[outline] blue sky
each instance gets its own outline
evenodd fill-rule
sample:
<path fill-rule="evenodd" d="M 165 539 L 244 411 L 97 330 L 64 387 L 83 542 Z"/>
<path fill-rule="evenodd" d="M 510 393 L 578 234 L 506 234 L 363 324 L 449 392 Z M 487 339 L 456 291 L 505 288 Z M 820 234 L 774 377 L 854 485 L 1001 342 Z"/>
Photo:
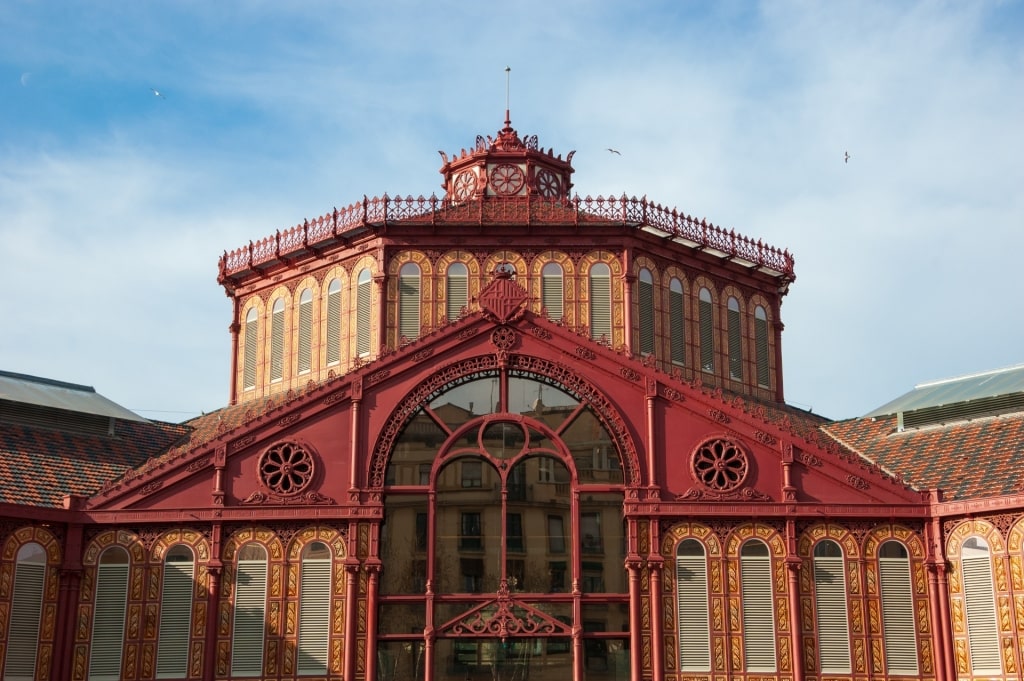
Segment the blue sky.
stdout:
<path fill-rule="evenodd" d="M 574 148 L 575 190 L 582 195 L 640 195 L 793 252 L 798 277 L 783 305 L 785 390 L 789 402 L 836 419 L 863 415 L 921 382 L 1024 363 L 1021 266 L 1024 232 L 1024 0 L 993 2 L 512 2 L 57 2 L 6 0 L 0 4 L 0 282 L 0 369 L 85 384 L 144 416 L 174 422 L 227 404 L 230 361 L 230 304 L 215 279 L 220 254 L 370 195 L 440 193 L 440 150 L 451 153 L 502 127 L 506 95 L 505 67 L 510 65 L 513 126 L 563 155 Z"/>

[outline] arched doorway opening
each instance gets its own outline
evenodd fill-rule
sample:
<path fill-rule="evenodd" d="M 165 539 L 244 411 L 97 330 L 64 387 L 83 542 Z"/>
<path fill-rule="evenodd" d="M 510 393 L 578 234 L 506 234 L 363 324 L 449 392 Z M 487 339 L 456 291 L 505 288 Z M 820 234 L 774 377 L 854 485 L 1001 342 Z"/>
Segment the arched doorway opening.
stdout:
<path fill-rule="evenodd" d="M 545 376 L 525 371 L 488 369 L 457 378 L 423 397 L 395 436 L 383 477 L 384 521 L 380 537 L 381 574 L 377 639 L 378 679 L 561 681 L 568 679 L 627 679 L 629 675 L 629 595 L 625 568 L 626 534 L 623 519 L 624 469 L 616 443 L 595 407 L 575 391 Z"/>

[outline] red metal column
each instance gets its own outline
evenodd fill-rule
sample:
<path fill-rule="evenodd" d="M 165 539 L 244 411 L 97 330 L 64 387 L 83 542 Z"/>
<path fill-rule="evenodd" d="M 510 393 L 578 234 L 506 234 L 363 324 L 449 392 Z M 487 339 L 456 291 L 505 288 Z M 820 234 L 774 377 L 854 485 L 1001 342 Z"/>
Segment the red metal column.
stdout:
<path fill-rule="evenodd" d="M 642 641 L 642 602 L 641 598 L 640 573 L 642 562 L 638 555 L 627 556 L 626 565 L 629 586 L 630 628 L 630 681 L 641 681 L 643 668 Z"/>
<path fill-rule="evenodd" d="M 799 595 L 799 572 L 802 562 L 796 551 L 797 533 L 794 519 L 787 519 L 786 524 L 787 555 L 786 562 L 788 586 L 789 619 L 791 654 L 793 665 L 793 681 L 804 681 L 804 669 L 801 640 L 800 604 Z"/>
<path fill-rule="evenodd" d="M 365 569 L 368 573 L 366 621 L 367 640 L 365 650 L 365 679 L 376 679 L 377 649 L 377 605 L 379 576 L 382 565 L 379 559 L 372 559 L 366 563 Z"/>
<path fill-rule="evenodd" d="M 222 527 L 220 522 L 214 522 L 211 527 L 211 536 L 210 559 L 206 566 L 209 582 L 205 628 L 202 678 L 206 681 L 213 681 L 216 676 L 217 630 L 219 596 L 223 566 L 221 560 L 221 537 Z"/>
<path fill-rule="evenodd" d="M 346 574 L 345 625 L 344 668 L 344 679 L 355 679 L 357 642 L 356 642 L 358 603 L 357 604 L 359 571 L 360 565 L 357 557 L 358 535 L 359 529 L 357 521 L 350 521 L 348 531 L 348 539 L 347 556 L 344 562 Z"/>
<path fill-rule="evenodd" d="M 653 556 L 647 560 L 650 573 L 651 632 L 652 646 L 652 679 L 664 679 L 664 644 L 661 576 L 664 562 L 661 556 Z M 652 526 L 652 547 L 654 544 L 655 530 Z"/>
<path fill-rule="evenodd" d="M 60 569 L 60 584 L 55 622 L 56 627 L 51 670 L 54 681 L 66 681 L 71 678 L 73 651 L 74 631 L 77 620 L 77 612 L 82 574 L 81 556 L 83 527 L 78 524 L 72 524 L 67 526 L 67 536 L 62 548 L 64 559 Z"/>

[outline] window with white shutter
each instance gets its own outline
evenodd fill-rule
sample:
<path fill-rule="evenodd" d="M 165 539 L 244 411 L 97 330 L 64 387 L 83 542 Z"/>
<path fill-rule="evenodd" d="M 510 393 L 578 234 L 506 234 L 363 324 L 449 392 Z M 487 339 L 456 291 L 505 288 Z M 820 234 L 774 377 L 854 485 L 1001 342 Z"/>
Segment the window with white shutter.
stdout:
<path fill-rule="evenodd" d="M 561 321 L 564 311 L 564 280 L 562 267 L 558 263 L 550 262 L 542 267 L 541 289 L 542 304 L 546 311 L 547 317 L 553 321 Z"/>
<path fill-rule="evenodd" d="M 886 670 L 889 675 L 918 675 L 917 644 L 909 556 L 905 546 L 896 540 L 884 542 L 879 550 L 879 563 L 881 602 L 885 650 Z"/>
<path fill-rule="evenodd" d="M 845 563 L 840 546 L 835 541 L 823 540 L 815 546 L 813 559 L 815 600 L 820 670 L 824 674 L 847 674 L 852 673 L 845 575 Z"/>
<path fill-rule="evenodd" d="M 267 586 L 267 551 L 259 544 L 251 543 L 240 548 L 237 561 L 234 610 L 232 634 L 231 675 L 237 677 L 257 677 L 263 675 L 263 658 L 265 631 L 265 617 Z"/>
<path fill-rule="evenodd" d="M 285 329 L 285 305 L 284 300 L 279 298 L 273 303 L 271 319 L 271 342 L 270 375 L 271 382 L 277 382 L 283 379 Z"/>
<path fill-rule="evenodd" d="M 748 672 L 776 672 L 776 661 L 775 619 L 773 601 L 770 552 L 766 544 L 757 540 L 750 540 L 742 547 L 740 560 L 741 600 L 742 607 L 744 670 Z"/>
<path fill-rule="evenodd" d="M 453 321 L 460 318 L 468 304 L 468 269 L 464 263 L 452 263 L 447 270 L 446 293 L 447 300 L 446 315 L 448 320 Z"/>
<path fill-rule="evenodd" d="M 964 543 L 961 554 L 964 596 L 971 667 L 973 675 L 1002 675 L 1002 668 L 999 645 L 999 628 L 997 616 L 990 549 L 985 540 L 979 537 L 970 537 Z"/>
<path fill-rule="evenodd" d="M 97 573 L 95 595 L 95 607 L 92 624 L 88 680 L 93 681 L 119 681 L 121 677 L 121 668 L 130 564 L 127 552 L 121 547 L 112 547 L 105 550 L 100 557 Z"/>
<path fill-rule="evenodd" d="M 301 562 L 298 637 L 298 651 L 297 670 L 299 675 L 323 675 L 327 673 L 329 649 L 332 555 L 327 545 L 321 542 L 311 542 L 303 551 Z"/>
<path fill-rule="evenodd" d="M 715 369 L 714 362 L 714 316 L 712 296 L 708 288 L 701 288 L 699 292 L 699 334 L 701 371 L 714 373 Z"/>
<path fill-rule="evenodd" d="M 757 382 L 760 387 L 770 387 L 769 351 L 767 314 L 763 306 L 758 305 L 755 309 L 754 321 L 755 333 L 755 351 Z"/>
<path fill-rule="evenodd" d="M 639 272 L 638 284 L 639 330 L 639 351 L 641 355 L 653 354 L 655 350 L 654 287 L 653 277 L 649 269 L 643 268 Z"/>
<path fill-rule="evenodd" d="M 163 568 L 163 581 L 161 594 L 156 671 L 156 678 L 182 678 L 187 675 L 188 667 L 189 640 L 191 625 L 195 565 L 192 550 L 183 545 L 176 545 L 166 553 Z"/>
<path fill-rule="evenodd" d="M 332 279 L 328 286 L 326 304 L 326 342 L 325 357 L 327 366 L 339 364 L 341 357 L 341 283 L 339 279 Z"/>
<path fill-rule="evenodd" d="M 592 339 L 611 345 L 611 279 L 610 268 L 605 263 L 597 263 L 591 267 L 589 277 L 590 309 L 590 335 Z"/>
<path fill-rule="evenodd" d="M 312 319 L 313 297 L 311 289 L 306 289 L 300 294 L 298 318 L 298 346 L 296 354 L 297 360 L 297 373 L 301 375 L 310 372 L 312 367 Z"/>
<path fill-rule="evenodd" d="M 676 559 L 677 615 L 679 643 L 679 670 L 689 672 L 709 672 L 711 668 L 710 653 L 710 637 L 706 555 L 702 543 L 692 539 L 681 541 L 677 549 Z"/>
<path fill-rule="evenodd" d="M 421 277 L 420 268 L 415 263 L 407 263 L 400 268 L 398 285 L 399 291 L 399 337 L 408 340 L 416 340 L 420 334 L 421 324 L 420 312 L 421 306 Z"/>
<path fill-rule="evenodd" d="M 674 278 L 670 281 L 669 294 L 669 326 L 671 363 L 678 365 L 685 365 L 685 323 L 683 286 L 679 279 Z"/>
<path fill-rule="evenodd" d="M 17 553 L 9 622 L 7 629 L 7 647 L 4 668 L 4 681 L 34 681 L 35 674 L 46 572 L 46 552 L 40 544 L 33 542 L 21 547 Z"/>
<path fill-rule="evenodd" d="M 258 347 L 258 314 L 256 308 L 251 308 L 246 316 L 243 341 L 244 345 L 243 356 L 243 390 L 250 390 L 255 388 L 256 384 L 257 353 Z"/>
<path fill-rule="evenodd" d="M 742 333 L 739 301 L 734 297 L 730 297 L 727 302 L 727 320 L 729 367 L 730 378 L 741 381 L 743 377 L 742 340 Z"/>
<path fill-rule="evenodd" d="M 364 269 L 358 274 L 356 297 L 356 351 L 358 356 L 362 357 L 370 354 L 371 334 L 371 294 L 372 278 L 369 269 Z"/>

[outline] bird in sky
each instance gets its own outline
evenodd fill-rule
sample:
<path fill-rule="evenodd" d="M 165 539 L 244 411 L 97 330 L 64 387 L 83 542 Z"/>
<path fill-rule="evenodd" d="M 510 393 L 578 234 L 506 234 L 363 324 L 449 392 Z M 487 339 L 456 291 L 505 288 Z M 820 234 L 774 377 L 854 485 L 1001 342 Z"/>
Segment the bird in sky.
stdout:
<path fill-rule="evenodd" d="M 166 98 L 163 93 L 154 88 L 150 88 L 152 92 L 153 92 L 155 96 L 163 99 L 167 99 Z"/>
<path fill-rule="evenodd" d="M 618 155 L 621 155 L 620 152 L 612 148 L 607 148 L 607 150 L 611 153 Z"/>
<path fill-rule="evenodd" d="M 847 150 L 847 152 L 844 153 L 844 163 L 848 163 L 849 159 L 850 159 L 850 155 Z"/>

